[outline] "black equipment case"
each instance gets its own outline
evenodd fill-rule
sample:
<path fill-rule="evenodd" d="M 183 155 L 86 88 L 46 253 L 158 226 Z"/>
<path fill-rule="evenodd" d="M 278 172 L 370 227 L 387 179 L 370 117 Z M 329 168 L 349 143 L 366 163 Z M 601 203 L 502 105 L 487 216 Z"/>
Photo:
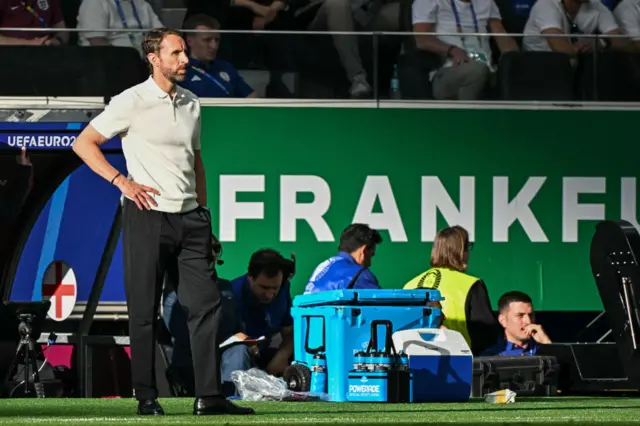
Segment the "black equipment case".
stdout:
<path fill-rule="evenodd" d="M 583 395 L 591 395 L 614 391 L 624 391 L 635 390 L 634 385 L 628 378 L 618 356 L 618 349 L 616 343 L 592 343 L 556 343 L 545 345 L 540 345 L 537 354 L 556 357 L 560 372 L 558 379 L 558 387 L 562 394 Z"/>
<path fill-rule="evenodd" d="M 591 244 L 590 261 L 593 274 L 611 327 L 612 335 L 615 340 L 619 359 L 630 382 L 637 386 L 640 381 L 640 272 L 638 265 L 638 258 L 640 254 L 640 236 L 635 228 L 630 222 L 622 221 L 604 221 L 598 224 Z"/>
<path fill-rule="evenodd" d="M 473 363 L 472 397 L 482 397 L 489 393 L 504 389 L 508 389 L 516 392 L 518 396 L 551 396 L 557 394 L 559 371 L 558 364 L 555 357 L 549 356 L 495 356 L 491 357 L 475 357 Z"/>

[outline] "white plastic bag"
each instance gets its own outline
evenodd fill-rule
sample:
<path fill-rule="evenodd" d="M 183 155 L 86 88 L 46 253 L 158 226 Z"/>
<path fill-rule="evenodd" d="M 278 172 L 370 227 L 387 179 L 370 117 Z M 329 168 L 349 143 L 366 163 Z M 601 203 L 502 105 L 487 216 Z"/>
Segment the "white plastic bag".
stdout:
<path fill-rule="evenodd" d="M 509 404 L 515 402 L 516 392 L 512 391 L 508 389 L 504 389 L 499 391 L 493 392 L 485 395 L 485 401 L 492 404 Z"/>
<path fill-rule="evenodd" d="M 308 392 L 295 392 L 288 389 L 286 383 L 283 379 L 268 375 L 265 371 L 255 368 L 245 371 L 238 370 L 231 373 L 232 379 L 241 398 L 246 401 L 328 401 L 328 394 L 324 393 L 320 394 Z"/>

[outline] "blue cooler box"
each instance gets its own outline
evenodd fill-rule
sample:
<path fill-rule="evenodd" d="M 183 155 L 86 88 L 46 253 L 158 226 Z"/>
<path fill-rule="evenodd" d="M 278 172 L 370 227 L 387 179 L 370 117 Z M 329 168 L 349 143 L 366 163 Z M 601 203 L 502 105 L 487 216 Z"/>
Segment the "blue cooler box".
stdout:
<path fill-rule="evenodd" d="M 472 391 L 473 369 L 473 358 L 471 350 L 461 333 L 452 330 L 430 329 L 414 329 L 395 332 L 393 336 L 393 342 L 397 351 L 402 351 L 408 355 L 408 363 L 409 369 L 413 374 L 413 397 L 415 402 L 463 402 L 469 399 Z"/>
<path fill-rule="evenodd" d="M 441 309 L 426 307 L 427 302 L 443 300 L 438 290 L 336 290 L 332 291 L 296 296 L 293 301 L 292 315 L 294 322 L 294 356 L 296 367 L 301 377 L 293 381 L 298 383 L 309 378 L 308 372 L 315 354 L 322 353 L 326 356 L 327 390 L 330 401 L 339 402 L 347 401 L 349 372 L 354 368 L 354 352 L 366 350 L 371 338 L 371 322 L 377 320 L 386 320 L 391 322 L 393 332 L 402 330 L 435 328 L 440 324 Z M 305 370 L 303 375 L 299 370 Z"/>

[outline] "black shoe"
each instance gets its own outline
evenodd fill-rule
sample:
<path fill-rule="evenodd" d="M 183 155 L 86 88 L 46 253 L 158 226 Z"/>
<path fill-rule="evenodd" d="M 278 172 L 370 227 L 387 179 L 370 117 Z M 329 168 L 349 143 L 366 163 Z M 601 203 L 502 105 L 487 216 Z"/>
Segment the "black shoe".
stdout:
<path fill-rule="evenodd" d="M 196 398 L 194 405 L 194 415 L 247 415 L 256 414 L 252 408 L 237 406 L 225 398 L 220 396 L 221 397 L 206 397 Z"/>
<path fill-rule="evenodd" d="M 164 415 L 164 411 L 156 399 L 150 399 L 148 400 L 142 400 L 138 402 L 138 406 L 137 413 L 139 415 L 145 415 L 160 416 Z"/>

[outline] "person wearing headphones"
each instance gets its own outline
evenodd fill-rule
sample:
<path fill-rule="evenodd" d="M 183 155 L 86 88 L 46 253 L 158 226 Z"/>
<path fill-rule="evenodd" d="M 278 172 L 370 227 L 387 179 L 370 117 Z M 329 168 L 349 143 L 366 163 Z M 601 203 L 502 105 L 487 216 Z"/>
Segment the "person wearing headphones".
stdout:
<path fill-rule="evenodd" d="M 226 333 L 220 333 L 221 339 L 229 338 L 232 332 L 237 340 L 252 342 L 248 344 L 237 344 L 223 348 L 221 365 L 223 388 L 226 396 L 232 396 L 237 392 L 231 376 L 233 371 L 246 371 L 252 368 L 258 368 L 273 376 L 280 377 L 292 360 L 294 352 L 291 286 L 290 282 L 295 273 L 295 262 L 286 258 L 275 249 L 265 248 L 253 253 L 249 261 L 247 272 L 231 282 L 235 307 L 232 323 L 240 324 Z M 232 318 L 225 313 L 224 318 Z"/>
<path fill-rule="evenodd" d="M 434 241 L 430 261 L 431 268 L 410 280 L 403 289 L 438 289 L 445 300 L 440 301 L 444 318 L 443 327 L 460 332 L 463 336 L 474 354 L 479 354 L 494 344 L 500 329 L 496 318 L 492 310 L 485 283 L 479 278 L 466 274 L 470 251 L 473 247 L 473 243 L 469 241 L 468 232 L 461 226 L 446 227 L 439 231 Z"/>

